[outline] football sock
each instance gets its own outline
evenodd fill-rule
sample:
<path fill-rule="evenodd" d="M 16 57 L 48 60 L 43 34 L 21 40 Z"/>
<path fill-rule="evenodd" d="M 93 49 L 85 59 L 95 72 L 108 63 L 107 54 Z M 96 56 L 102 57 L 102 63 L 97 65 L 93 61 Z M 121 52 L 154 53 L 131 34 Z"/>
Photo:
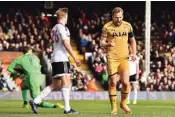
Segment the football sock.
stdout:
<path fill-rule="evenodd" d="M 55 108 L 57 107 L 53 104 L 46 102 L 42 102 L 38 105 L 41 107 L 46 108 Z"/>
<path fill-rule="evenodd" d="M 129 91 L 127 100 L 129 101 L 130 99 L 130 93 Z"/>
<path fill-rule="evenodd" d="M 48 86 L 45 88 L 44 89 L 40 94 L 40 95 L 37 96 L 34 100 L 35 103 L 37 104 L 41 103 L 42 99 L 43 99 L 51 93 L 52 89 L 50 86 Z"/>
<path fill-rule="evenodd" d="M 137 90 L 135 90 L 134 93 L 134 100 L 137 100 Z"/>
<path fill-rule="evenodd" d="M 61 92 L 62 90 L 62 92 L 64 103 L 64 109 L 65 111 L 69 111 L 71 109 L 70 106 L 69 102 L 70 98 L 70 88 L 68 87 L 69 88 L 66 87 L 64 88 L 62 88 Z"/>
<path fill-rule="evenodd" d="M 110 85 L 109 83 L 109 91 L 108 89 L 110 101 L 112 109 L 112 110 L 116 110 L 117 108 L 116 100 L 117 96 L 116 86 L 114 85 Z"/>
<path fill-rule="evenodd" d="M 122 86 L 121 93 L 121 104 L 125 105 L 128 97 L 128 95 L 130 91 L 130 86 L 126 87 Z"/>
<path fill-rule="evenodd" d="M 27 90 L 29 89 L 22 89 L 22 96 L 24 104 L 27 104 Z"/>

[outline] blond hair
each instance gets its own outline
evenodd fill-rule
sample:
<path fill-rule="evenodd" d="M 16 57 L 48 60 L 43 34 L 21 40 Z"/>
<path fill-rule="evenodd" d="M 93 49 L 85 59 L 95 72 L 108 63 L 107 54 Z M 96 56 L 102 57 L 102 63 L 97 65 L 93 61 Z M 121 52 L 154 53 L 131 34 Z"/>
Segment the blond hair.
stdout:
<path fill-rule="evenodd" d="M 115 7 L 112 11 L 112 16 L 116 13 L 122 12 L 123 15 L 123 9 L 119 7 Z"/>
<path fill-rule="evenodd" d="M 68 8 L 60 8 L 56 11 L 57 19 L 61 19 L 66 16 L 68 12 Z"/>

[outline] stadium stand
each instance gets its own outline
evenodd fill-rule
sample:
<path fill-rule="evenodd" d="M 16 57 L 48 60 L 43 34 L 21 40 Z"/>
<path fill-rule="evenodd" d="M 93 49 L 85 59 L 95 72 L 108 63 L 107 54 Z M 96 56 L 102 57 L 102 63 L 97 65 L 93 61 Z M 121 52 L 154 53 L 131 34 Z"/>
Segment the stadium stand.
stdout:
<path fill-rule="evenodd" d="M 140 59 L 140 76 L 139 89 L 143 91 L 147 90 L 152 91 L 174 91 L 174 61 L 174 43 L 175 45 L 174 38 L 174 27 L 173 23 L 174 19 L 174 12 L 166 11 L 158 12 L 161 10 L 157 9 L 153 13 L 153 21 L 151 29 L 152 36 L 151 37 L 152 41 L 151 48 L 151 72 L 147 81 L 142 82 L 142 79 L 144 71 L 145 53 L 144 46 L 144 33 L 145 29 L 144 24 L 144 19 L 140 16 L 145 12 L 139 12 L 141 13 L 135 12 L 130 11 L 125 13 L 125 20 L 131 22 L 133 27 L 135 36 L 137 40 L 137 48 L 138 52 L 137 54 Z M 77 40 L 80 46 L 79 50 L 82 53 L 91 52 L 92 54 L 88 61 L 89 66 L 95 76 L 101 83 L 106 90 L 108 88 L 107 84 L 107 79 L 108 77 L 106 69 L 106 63 L 105 50 L 102 49 L 99 44 L 100 35 L 102 26 L 106 22 L 110 19 L 110 13 L 104 11 L 103 14 L 93 13 L 91 17 L 87 17 L 88 12 L 84 9 L 80 9 L 79 12 L 80 16 L 74 27 L 77 31 L 77 35 L 79 39 Z M 117 87 L 120 91 L 121 86 L 119 82 Z M 160 15 L 162 17 L 156 17 Z M 92 16 L 95 19 L 91 19 Z M 110 11 L 109 9 L 105 11 Z M 159 15 L 156 14 L 159 12 Z"/>
<path fill-rule="evenodd" d="M 175 40 L 175 27 L 174 29 L 175 13 L 170 10 L 162 9 L 158 7 L 153 11 L 152 16 L 152 23 L 151 30 L 152 34 L 151 39 L 152 39 L 151 50 L 151 72 L 147 80 L 143 82 L 144 66 L 145 59 L 144 40 L 144 33 L 145 29 L 144 22 L 144 7 L 140 7 L 136 13 L 135 9 L 131 9 L 128 7 L 124 7 L 125 11 L 125 20 L 128 21 L 132 24 L 137 41 L 137 48 L 138 52 L 137 54 L 140 59 L 140 71 L 139 90 L 143 91 L 147 90 L 152 91 L 175 91 L 175 76 L 174 78 L 175 70 Z M 87 53 L 91 53 L 87 61 L 89 69 L 87 67 L 85 71 L 92 70 L 93 75 L 88 75 L 89 71 L 85 74 L 78 70 L 73 66 L 72 67 L 73 85 L 72 90 L 79 90 L 94 91 L 98 90 L 95 81 L 98 81 L 103 87 L 106 91 L 107 87 L 108 76 L 106 68 L 106 55 L 105 50 L 102 49 L 99 44 L 101 30 L 103 25 L 110 20 L 111 14 L 110 12 L 113 7 L 112 3 L 108 3 L 104 9 L 104 6 L 95 7 L 99 5 L 86 4 L 87 6 L 82 5 L 81 3 L 80 7 L 76 7 L 72 10 L 70 15 L 71 19 L 69 26 L 72 33 L 74 39 L 74 43 L 77 43 L 77 47 L 80 52 L 82 60 L 86 64 L 85 58 Z M 21 51 L 22 47 L 28 45 L 32 46 L 36 52 L 41 52 L 45 51 L 48 57 L 47 57 L 46 63 L 48 62 L 52 52 L 52 45 L 50 35 L 50 30 L 53 24 L 54 18 L 47 17 L 42 14 L 40 10 L 32 11 L 24 8 L 18 9 L 10 9 L 4 12 L 0 12 L 0 51 Z M 120 90 L 121 85 L 119 81 L 117 88 Z M 91 7 L 92 5 L 93 9 L 87 9 L 87 7 Z M 2 61 L 3 64 L 9 62 Z M 122 5 L 119 1 L 119 5 L 123 6 Z M 72 8 L 70 4 L 68 6 Z M 144 4 L 139 4 L 142 6 Z M 56 10 L 54 9 L 52 12 Z"/>

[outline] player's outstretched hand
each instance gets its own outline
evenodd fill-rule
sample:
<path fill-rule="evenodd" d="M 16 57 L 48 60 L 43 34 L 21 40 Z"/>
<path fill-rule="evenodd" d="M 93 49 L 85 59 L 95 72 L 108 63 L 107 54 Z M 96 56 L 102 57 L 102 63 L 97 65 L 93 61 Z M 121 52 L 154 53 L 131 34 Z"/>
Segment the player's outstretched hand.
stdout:
<path fill-rule="evenodd" d="M 81 63 L 79 59 L 75 59 L 75 62 L 78 67 L 82 64 Z"/>

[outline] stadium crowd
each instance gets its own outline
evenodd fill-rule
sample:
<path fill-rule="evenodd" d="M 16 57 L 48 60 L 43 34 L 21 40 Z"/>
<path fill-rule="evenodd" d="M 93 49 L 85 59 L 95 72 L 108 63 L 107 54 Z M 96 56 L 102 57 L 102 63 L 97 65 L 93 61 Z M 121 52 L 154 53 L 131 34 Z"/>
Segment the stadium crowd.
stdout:
<path fill-rule="evenodd" d="M 175 42 L 175 29 L 173 23 L 175 21 L 174 16 L 175 16 L 174 12 L 167 11 L 159 12 L 159 9 L 156 9 L 153 16 L 153 22 L 151 28 L 151 32 L 152 36 L 151 37 L 152 41 L 151 48 L 151 72 L 147 80 L 143 82 L 142 79 L 144 71 L 145 56 L 144 41 L 144 35 L 145 27 L 144 20 L 138 16 L 144 13 L 140 13 L 136 12 L 135 14 L 126 12 L 125 17 L 126 21 L 128 21 L 132 24 L 135 36 L 137 40 L 137 55 L 139 58 L 140 75 L 139 84 L 139 90 L 143 91 L 147 90 L 148 91 L 175 91 L 174 85 L 175 81 L 174 77 L 175 73 L 174 69 L 175 65 L 175 50 L 174 46 Z M 106 90 L 108 88 L 107 84 L 108 80 L 108 76 L 106 66 L 106 50 L 100 47 L 100 36 L 102 27 L 106 22 L 110 20 L 110 12 L 104 12 L 104 14 L 92 13 L 92 16 L 88 16 L 86 11 L 80 8 L 79 13 L 80 15 L 74 27 L 76 29 L 78 36 L 77 42 L 79 43 L 80 47 L 79 49 L 81 53 L 92 52 L 92 56 L 89 58 L 88 63 L 90 68 L 96 77 L 101 83 Z M 117 87 L 120 91 L 121 85 L 119 81 Z M 157 17 L 158 11 L 160 15 L 162 17 Z M 108 11 L 110 10 L 105 10 Z"/>
<path fill-rule="evenodd" d="M 175 91 L 175 67 L 175 47 L 174 49 L 175 41 L 175 30 L 174 25 L 175 17 L 175 13 L 171 11 L 165 10 L 161 11 L 157 9 L 153 12 L 152 19 L 152 23 L 151 30 L 152 34 L 151 55 L 151 72 L 147 80 L 143 82 L 139 79 L 139 90 L 144 91 L 144 90 L 155 91 Z M 36 52 L 46 51 L 50 58 L 52 51 L 52 43 L 50 35 L 51 23 L 49 19 L 41 14 L 41 16 L 37 15 L 33 15 L 24 10 L 12 10 L 6 14 L 0 13 L 0 51 L 21 51 L 22 47 L 28 45 L 32 46 Z M 76 17 L 72 18 L 72 23 L 73 27 L 71 30 L 76 34 L 75 38 L 78 44 L 79 49 L 82 54 L 86 52 L 91 52 L 92 54 L 88 61 L 89 66 L 93 73 L 96 79 L 101 82 L 101 83 L 105 90 L 109 87 L 107 85 L 108 77 L 106 65 L 106 50 L 100 47 L 99 41 L 102 27 L 107 22 L 111 19 L 111 14 L 109 9 L 105 9 L 100 12 L 90 11 L 87 12 L 84 8 L 78 8 L 77 12 Z M 143 13 L 144 15 L 144 10 L 138 10 L 139 12 L 127 11 L 123 14 L 125 15 L 124 19 L 132 24 L 134 32 L 137 42 L 137 56 L 139 57 L 140 75 L 141 80 L 144 69 L 145 56 L 144 41 L 144 35 L 145 27 Z M 78 71 L 73 67 L 72 70 L 73 81 L 73 85 L 72 90 L 87 90 L 88 85 L 88 81 L 94 81 L 91 77 Z M 119 81 L 117 88 L 120 90 L 121 85 Z"/>
<path fill-rule="evenodd" d="M 0 13 L 0 51 L 21 51 L 24 46 L 32 46 L 32 47 L 36 53 L 37 52 L 46 51 L 48 58 L 51 58 L 52 48 L 52 41 L 50 36 L 51 24 L 51 23 L 48 18 L 41 15 L 42 16 L 35 16 L 31 14 L 24 10 L 14 10 L 13 12 L 9 12 L 5 14 Z M 88 75 L 84 74 L 80 71 L 78 71 L 74 68 L 72 69 L 73 81 L 73 86 L 72 90 L 83 90 L 92 91 L 97 90 L 96 87 L 90 86 L 94 80 Z M 2 77 L 0 81 L 5 82 L 4 78 Z"/>
<path fill-rule="evenodd" d="M 5 91 L 10 90 L 9 86 L 8 86 L 6 74 L 5 76 L 2 72 L 2 68 L 0 66 L 0 90 Z"/>
<path fill-rule="evenodd" d="M 47 50 L 51 48 L 51 42 L 49 28 L 49 22 L 47 17 L 41 16 L 35 16 L 31 14 L 24 10 L 14 10 L 12 13 L 12 11 L 6 14 L 4 14 L 0 13 L 0 23 L 1 21 L 0 28 L 0 50 L 3 51 L 21 51 L 22 47 L 29 45 L 33 47 L 38 52 L 45 50 Z"/>
<path fill-rule="evenodd" d="M 72 74 L 72 86 L 73 84 L 72 89 L 74 91 L 84 91 L 93 92 L 98 90 L 98 89 L 95 83 L 96 80 L 89 75 L 87 74 L 83 74 L 81 71 L 77 70 L 75 66 L 72 66 L 71 72 Z"/>

